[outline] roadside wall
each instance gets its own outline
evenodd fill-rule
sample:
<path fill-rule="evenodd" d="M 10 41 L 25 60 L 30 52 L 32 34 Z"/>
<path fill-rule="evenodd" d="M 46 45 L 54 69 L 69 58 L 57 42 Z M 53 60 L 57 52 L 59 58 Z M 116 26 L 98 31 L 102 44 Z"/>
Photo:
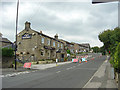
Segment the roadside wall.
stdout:
<path fill-rule="evenodd" d="M 14 60 L 14 57 L 2 57 L 2 68 L 9 68 L 12 64 Z"/>

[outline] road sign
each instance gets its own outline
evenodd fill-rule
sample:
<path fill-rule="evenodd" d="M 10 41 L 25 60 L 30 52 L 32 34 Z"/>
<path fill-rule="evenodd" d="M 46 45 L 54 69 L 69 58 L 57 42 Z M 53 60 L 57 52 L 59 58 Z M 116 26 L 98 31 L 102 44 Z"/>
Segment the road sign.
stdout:
<path fill-rule="evenodd" d="M 82 58 L 82 61 L 86 61 L 85 58 Z"/>
<path fill-rule="evenodd" d="M 72 59 L 72 62 L 78 62 L 78 59 Z"/>
<path fill-rule="evenodd" d="M 31 68 L 31 62 L 28 62 L 24 64 L 24 68 Z"/>

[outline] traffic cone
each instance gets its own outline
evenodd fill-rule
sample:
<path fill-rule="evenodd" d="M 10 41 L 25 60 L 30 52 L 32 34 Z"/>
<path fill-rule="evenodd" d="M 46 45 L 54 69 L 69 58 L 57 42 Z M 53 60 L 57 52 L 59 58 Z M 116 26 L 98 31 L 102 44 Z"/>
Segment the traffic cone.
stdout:
<path fill-rule="evenodd" d="M 78 62 L 81 63 L 81 61 Z"/>
<path fill-rule="evenodd" d="M 84 61 L 87 62 L 87 61 L 88 60 Z"/>

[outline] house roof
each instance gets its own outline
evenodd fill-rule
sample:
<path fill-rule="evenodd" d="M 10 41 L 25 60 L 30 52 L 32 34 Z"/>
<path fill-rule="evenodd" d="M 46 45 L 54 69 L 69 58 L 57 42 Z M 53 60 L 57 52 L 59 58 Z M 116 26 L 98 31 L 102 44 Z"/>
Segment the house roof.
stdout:
<path fill-rule="evenodd" d="M 75 44 L 62 39 L 59 39 L 60 41 L 65 42 L 68 44 L 73 44 L 71 45 Z"/>
<path fill-rule="evenodd" d="M 12 42 L 6 38 L 2 38 L 2 42 L 1 40 L 0 42 L 8 43 L 11 43 L 12 45 Z"/>
<path fill-rule="evenodd" d="M 28 29 L 31 30 L 37 33 L 38 33 L 38 34 L 51 39 L 57 41 L 61 43 L 64 43 L 62 42 L 61 41 L 49 36 L 39 32 L 30 28 Z M 24 30 L 25 30 L 25 29 L 24 28 Z M 22 32 L 22 31 L 21 30 L 21 32 Z"/>
<path fill-rule="evenodd" d="M 85 43 L 83 44 L 79 44 L 79 46 L 82 46 L 87 48 L 91 46 L 90 45 L 89 43 Z"/>

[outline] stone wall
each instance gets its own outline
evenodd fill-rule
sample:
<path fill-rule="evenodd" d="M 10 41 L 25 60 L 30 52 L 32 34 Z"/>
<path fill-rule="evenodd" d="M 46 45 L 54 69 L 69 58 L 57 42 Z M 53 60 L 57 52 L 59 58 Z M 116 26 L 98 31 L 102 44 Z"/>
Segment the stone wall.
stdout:
<path fill-rule="evenodd" d="M 13 58 L 15 57 L 2 57 L 2 68 L 9 68 L 12 64 L 15 59 Z"/>

